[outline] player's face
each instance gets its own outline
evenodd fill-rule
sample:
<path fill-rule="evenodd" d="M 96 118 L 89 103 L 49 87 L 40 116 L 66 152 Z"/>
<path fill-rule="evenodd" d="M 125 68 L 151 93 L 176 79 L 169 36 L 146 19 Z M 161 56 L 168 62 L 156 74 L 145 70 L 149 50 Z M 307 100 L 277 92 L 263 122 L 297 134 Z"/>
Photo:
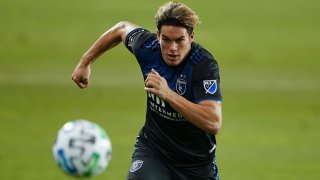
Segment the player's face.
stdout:
<path fill-rule="evenodd" d="M 160 43 L 162 56 L 166 64 L 170 66 L 176 66 L 182 63 L 183 61 L 190 51 L 194 33 L 190 34 L 187 32 L 186 28 L 182 27 L 167 25 L 163 25 L 160 30 L 157 34 L 158 39 Z"/>

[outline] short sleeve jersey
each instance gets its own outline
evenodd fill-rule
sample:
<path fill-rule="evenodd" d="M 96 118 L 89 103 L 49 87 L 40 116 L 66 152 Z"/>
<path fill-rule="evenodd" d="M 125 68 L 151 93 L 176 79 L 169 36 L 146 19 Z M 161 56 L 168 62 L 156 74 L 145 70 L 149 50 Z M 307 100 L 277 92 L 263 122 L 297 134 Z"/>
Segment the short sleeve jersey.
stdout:
<path fill-rule="evenodd" d="M 156 34 L 152 33 L 145 29 L 141 28 L 137 28 L 129 33 L 126 37 L 125 44 L 129 51 L 134 54 L 140 66 L 145 81 L 149 72 L 153 69 L 157 71 L 160 75 L 166 79 L 169 87 L 179 95 L 194 103 L 198 103 L 205 100 L 222 101 L 220 90 L 220 81 L 218 65 L 211 54 L 197 43 L 193 42 L 191 46 L 191 50 L 184 61 L 179 66 L 168 66 L 164 61 L 161 54 L 160 44 L 156 37 Z M 216 141 L 215 136 L 200 129 L 192 124 L 167 103 L 151 93 L 147 93 L 147 100 L 146 121 L 144 126 L 140 132 L 138 139 L 152 148 L 162 157 L 177 165 L 192 165 L 212 162 L 215 157 Z"/>

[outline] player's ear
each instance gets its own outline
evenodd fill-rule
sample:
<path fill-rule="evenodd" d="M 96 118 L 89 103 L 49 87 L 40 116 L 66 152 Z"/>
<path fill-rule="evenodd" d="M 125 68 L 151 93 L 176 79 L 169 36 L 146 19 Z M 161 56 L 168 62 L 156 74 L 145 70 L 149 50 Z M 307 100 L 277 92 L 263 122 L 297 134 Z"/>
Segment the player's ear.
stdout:
<path fill-rule="evenodd" d="M 194 38 L 195 32 L 194 34 L 194 30 L 190 35 L 189 38 L 190 36 L 190 42 L 192 42 Z"/>

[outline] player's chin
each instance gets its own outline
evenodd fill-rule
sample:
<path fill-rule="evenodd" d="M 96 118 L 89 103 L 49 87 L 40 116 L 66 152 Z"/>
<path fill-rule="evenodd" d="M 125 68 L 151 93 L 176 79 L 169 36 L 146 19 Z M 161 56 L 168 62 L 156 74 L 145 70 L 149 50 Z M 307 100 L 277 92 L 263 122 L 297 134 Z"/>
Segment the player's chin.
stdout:
<path fill-rule="evenodd" d="M 167 58 L 166 57 L 165 62 L 168 66 L 175 66 L 179 65 L 182 61 L 178 58 Z"/>

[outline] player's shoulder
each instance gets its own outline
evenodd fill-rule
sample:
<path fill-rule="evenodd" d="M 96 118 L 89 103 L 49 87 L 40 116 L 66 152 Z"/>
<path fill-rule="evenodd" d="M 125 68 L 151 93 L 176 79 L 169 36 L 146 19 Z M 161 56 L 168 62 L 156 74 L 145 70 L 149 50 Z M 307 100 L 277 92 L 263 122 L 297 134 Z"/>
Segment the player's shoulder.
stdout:
<path fill-rule="evenodd" d="M 214 66 L 217 65 L 217 62 L 213 56 L 209 51 L 199 44 L 194 42 L 192 44 L 190 55 L 189 57 L 191 61 L 194 66 L 197 66 L 205 64 L 207 65 L 210 64 Z"/>
<path fill-rule="evenodd" d="M 194 43 L 193 42 L 190 58 L 191 58 L 189 62 L 191 62 L 193 69 L 192 73 L 193 81 L 196 82 L 200 80 L 202 81 L 204 76 L 205 77 L 216 77 L 216 79 L 219 79 L 219 68 L 218 63 L 213 56 L 209 51 L 198 44 Z"/>
<path fill-rule="evenodd" d="M 160 44 L 156 36 L 157 35 L 153 33 L 152 32 L 144 42 L 143 42 L 141 47 L 145 49 L 153 50 L 158 49 L 160 49 Z"/>
<path fill-rule="evenodd" d="M 159 44 L 157 40 L 156 35 L 155 33 L 152 33 L 146 29 L 140 27 L 138 28 L 137 28 L 128 33 L 126 37 L 125 43 L 127 47 L 131 47 L 134 52 L 139 48 L 150 49 L 159 48 Z"/>

